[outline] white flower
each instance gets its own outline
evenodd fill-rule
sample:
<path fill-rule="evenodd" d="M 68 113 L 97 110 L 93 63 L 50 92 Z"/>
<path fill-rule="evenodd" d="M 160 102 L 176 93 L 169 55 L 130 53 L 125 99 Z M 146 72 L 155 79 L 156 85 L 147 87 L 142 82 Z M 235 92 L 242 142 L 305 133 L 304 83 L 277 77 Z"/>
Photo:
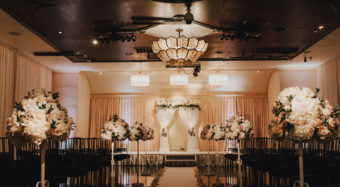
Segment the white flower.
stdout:
<path fill-rule="evenodd" d="M 235 115 L 237 116 L 232 116 L 227 122 L 226 138 L 231 139 L 243 139 L 249 137 L 253 134 L 252 127 L 252 126 L 249 120 L 245 120 L 243 116 L 241 115 Z"/>
<path fill-rule="evenodd" d="M 283 105 L 275 105 L 273 110 L 275 113 L 275 117 L 272 123 L 269 127 L 270 132 L 272 136 L 282 136 L 289 135 L 289 137 L 299 140 L 307 140 L 313 138 L 316 133 L 319 138 L 323 139 L 327 134 L 331 134 L 331 130 L 326 127 L 322 126 L 324 120 L 327 125 L 333 130 L 339 124 L 336 124 L 334 119 L 331 115 L 333 111 L 332 105 L 331 107 L 328 101 L 317 98 L 314 92 L 308 88 L 304 88 L 300 89 L 296 87 L 292 87 L 283 90 L 279 95 L 277 99 Z M 294 128 L 286 128 L 286 124 L 294 125 Z M 286 110 L 281 113 L 281 107 L 282 107 Z"/>

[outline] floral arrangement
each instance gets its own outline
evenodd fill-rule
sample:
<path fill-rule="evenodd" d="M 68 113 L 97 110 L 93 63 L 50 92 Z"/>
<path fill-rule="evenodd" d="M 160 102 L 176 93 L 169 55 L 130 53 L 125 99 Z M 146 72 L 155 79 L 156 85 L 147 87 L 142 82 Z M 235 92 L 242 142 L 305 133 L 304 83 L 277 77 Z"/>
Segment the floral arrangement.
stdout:
<path fill-rule="evenodd" d="M 225 127 L 217 123 L 213 123 L 215 124 L 209 125 L 209 124 L 204 127 L 201 132 L 200 137 L 203 140 L 213 140 L 217 141 L 220 140 L 224 140 L 225 138 Z"/>
<path fill-rule="evenodd" d="M 250 121 L 245 119 L 244 116 L 240 115 L 238 115 L 231 117 L 228 121 L 227 119 L 227 123 L 225 131 L 225 137 L 228 139 L 240 139 L 249 138 L 253 136 L 254 132 L 251 124 Z"/>
<path fill-rule="evenodd" d="M 208 123 L 208 125 L 204 126 L 200 134 L 200 138 L 203 140 L 212 140 L 213 134 L 213 132 L 211 127 Z"/>
<path fill-rule="evenodd" d="M 317 97 L 319 89 L 314 92 L 308 88 L 289 87 L 283 90 L 279 95 L 273 107 L 274 118 L 269 125 L 269 132 L 272 137 L 277 138 L 290 138 L 299 141 L 305 141 L 313 138 L 321 140 L 329 139 L 337 136 L 338 124 L 335 119 L 339 110 L 337 109 L 333 110 L 333 107 L 329 105 L 329 101 Z"/>
<path fill-rule="evenodd" d="M 144 133 L 141 139 L 144 141 L 151 140 L 154 138 L 154 131 L 151 127 L 147 126 L 145 126 L 145 130 L 146 129 L 143 133 Z"/>
<path fill-rule="evenodd" d="M 191 129 L 187 130 L 187 133 L 191 136 L 196 136 L 195 128 L 193 126 Z"/>
<path fill-rule="evenodd" d="M 128 138 L 129 134 L 129 126 L 127 122 L 126 122 L 122 119 L 117 116 L 119 115 L 114 115 L 110 117 L 109 118 L 104 124 L 104 126 L 101 132 L 101 136 L 103 139 L 110 140 L 115 140 L 122 141 Z"/>
<path fill-rule="evenodd" d="M 163 137 L 167 137 L 168 135 L 167 129 L 166 128 L 162 128 L 162 131 L 161 136 Z"/>
<path fill-rule="evenodd" d="M 68 117 L 67 110 L 59 104 L 57 99 L 59 96 L 58 91 L 57 93 L 47 92 L 43 89 L 34 89 L 30 92 L 27 92 L 27 95 L 18 102 L 15 103 L 12 115 L 8 118 L 7 123 L 8 123 L 6 136 L 7 136 L 17 144 L 23 143 L 27 141 L 40 145 L 44 139 L 50 138 L 61 141 L 67 139 L 69 135 L 72 128 L 73 121 L 71 117 Z"/>
<path fill-rule="evenodd" d="M 144 135 L 147 134 L 147 130 L 143 124 L 143 123 L 134 122 L 136 123 L 132 126 L 130 128 L 129 140 L 132 141 L 136 141 L 141 140 Z"/>
<path fill-rule="evenodd" d="M 156 110 L 174 109 L 182 108 L 194 110 L 196 109 L 200 110 L 201 109 L 198 101 L 193 99 L 192 100 L 184 101 L 168 101 L 164 99 L 160 99 L 157 104 L 156 106 Z"/>
<path fill-rule="evenodd" d="M 212 138 L 213 140 L 217 141 L 221 140 L 225 140 L 225 127 L 217 123 L 216 123 L 212 125 L 211 124 Z"/>

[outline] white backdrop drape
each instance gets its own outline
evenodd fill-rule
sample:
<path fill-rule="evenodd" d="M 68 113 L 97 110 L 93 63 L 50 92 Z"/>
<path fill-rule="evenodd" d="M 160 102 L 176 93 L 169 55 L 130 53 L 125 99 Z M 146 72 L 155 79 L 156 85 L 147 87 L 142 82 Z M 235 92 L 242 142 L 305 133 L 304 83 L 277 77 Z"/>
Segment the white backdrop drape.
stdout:
<path fill-rule="evenodd" d="M 160 135 L 161 133 L 160 142 L 160 146 L 159 151 L 162 152 L 169 152 L 170 150 L 168 139 L 169 138 L 168 134 L 166 137 L 162 136 L 162 133 L 163 129 L 166 129 L 166 132 L 168 132 L 168 128 L 176 111 L 175 109 L 160 109 L 162 110 L 158 110 L 156 115 L 160 125 Z"/>
<path fill-rule="evenodd" d="M 188 131 L 189 130 L 195 127 L 198 121 L 200 111 L 197 109 L 179 108 L 178 111 L 179 115 L 184 122 L 187 126 Z M 197 131 L 195 136 L 188 136 L 187 151 L 188 152 L 194 152 L 199 151 L 199 149 L 197 139 Z"/>
<path fill-rule="evenodd" d="M 30 90 L 34 88 L 44 88 L 47 90 L 51 90 L 52 86 L 52 71 L 29 57 L 19 52 L 14 48 L 8 45 L 2 41 L 0 41 L 0 136 L 4 136 L 6 129 L 7 124 L 6 123 L 7 118 L 9 117 L 12 111 L 14 101 L 18 101 L 22 97 Z"/>

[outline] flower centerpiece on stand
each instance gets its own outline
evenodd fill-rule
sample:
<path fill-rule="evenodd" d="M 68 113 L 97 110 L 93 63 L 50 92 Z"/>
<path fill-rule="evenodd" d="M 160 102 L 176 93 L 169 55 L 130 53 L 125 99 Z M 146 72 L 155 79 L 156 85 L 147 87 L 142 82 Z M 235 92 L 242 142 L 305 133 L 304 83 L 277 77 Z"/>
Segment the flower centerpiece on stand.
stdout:
<path fill-rule="evenodd" d="M 46 143 L 46 139 L 50 138 L 57 141 L 63 141 L 69 137 L 73 122 L 72 118 L 68 117 L 67 110 L 59 104 L 58 100 L 59 94 L 45 91 L 45 89 L 34 89 L 30 92 L 27 92 L 27 95 L 18 102 L 15 103 L 12 115 L 9 118 L 7 122 L 8 123 L 6 136 L 13 142 L 18 145 L 26 142 L 35 144 L 40 146 L 41 166 L 41 180 L 36 184 L 42 186 L 49 186 L 48 182 L 45 178 L 45 165 Z"/>
<path fill-rule="evenodd" d="M 237 140 L 238 158 L 237 162 L 238 162 L 239 166 L 241 164 L 240 153 L 240 139 L 251 138 L 254 134 L 252 126 L 249 120 L 245 119 L 243 115 L 235 115 L 237 116 L 232 116 L 228 121 L 227 119 L 225 135 L 227 140 L 228 139 Z"/>
<path fill-rule="evenodd" d="M 314 92 L 308 88 L 289 87 L 285 89 L 279 94 L 273 107 L 274 118 L 269 125 L 269 133 L 274 138 L 290 138 L 298 143 L 299 164 L 300 172 L 300 180 L 295 182 L 293 186 L 300 185 L 300 186 L 309 185 L 304 183 L 303 160 L 303 150 L 302 143 L 314 139 L 324 141 L 330 140 L 337 137 L 338 124 L 335 118 L 337 114 L 337 110 L 333 110 L 333 108 L 326 99 L 318 98 L 319 88 Z"/>
<path fill-rule="evenodd" d="M 104 126 L 101 132 L 101 138 L 102 138 L 109 141 L 111 140 L 111 163 L 113 166 L 114 162 L 114 157 L 113 159 L 114 153 L 114 142 L 115 140 L 119 141 L 123 141 L 127 139 L 129 136 L 129 126 L 127 122 L 120 118 L 116 114 L 114 115 L 109 117 L 109 118 L 104 124 Z"/>
<path fill-rule="evenodd" d="M 145 141 L 150 140 L 154 138 L 154 130 L 151 128 L 147 126 L 142 123 L 134 122 L 136 123 L 132 126 L 130 128 L 129 140 L 132 141 L 137 141 L 137 164 L 136 162 L 137 168 L 137 183 L 133 183 L 132 186 L 141 186 L 145 185 L 143 183 L 139 183 L 139 140 L 141 140 Z"/>

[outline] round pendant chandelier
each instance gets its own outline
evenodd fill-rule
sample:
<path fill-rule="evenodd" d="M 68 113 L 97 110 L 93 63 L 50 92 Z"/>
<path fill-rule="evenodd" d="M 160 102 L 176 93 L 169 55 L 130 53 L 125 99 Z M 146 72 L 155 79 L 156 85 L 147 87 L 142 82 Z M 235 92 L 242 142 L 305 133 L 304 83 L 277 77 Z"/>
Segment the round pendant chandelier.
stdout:
<path fill-rule="evenodd" d="M 188 38 L 184 36 L 180 36 L 180 32 L 184 30 L 180 29 L 175 30 L 179 33 L 178 39 L 172 36 L 165 39 L 160 39 L 157 41 L 153 41 L 152 48 L 153 52 L 163 61 L 170 65 L 179 67 L 187 65 L 191 65 L 195 64 L 200 57 L 207 50 L 208 44 L 203 40 L 199 40 L 194 37 Z"/>

